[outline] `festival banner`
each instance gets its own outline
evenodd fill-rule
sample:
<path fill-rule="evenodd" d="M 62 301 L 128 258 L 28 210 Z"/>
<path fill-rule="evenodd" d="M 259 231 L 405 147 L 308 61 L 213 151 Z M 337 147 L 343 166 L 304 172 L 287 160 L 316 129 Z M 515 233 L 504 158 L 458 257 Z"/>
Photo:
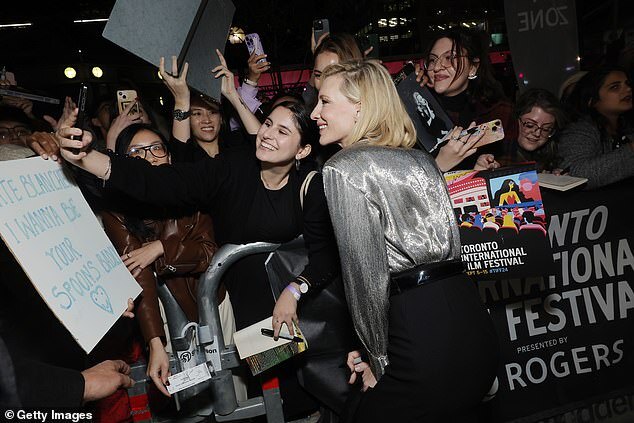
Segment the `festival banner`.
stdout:
<path fill-rule="evenodd" d="M 631 244 L 634 239 L 634 227 L 627 217 L 627 204 L 632 204 L 634 194 L 630 180 L 594 191 L 544 192 L 544 199 L 549 211 L 548 234 L 555 266 L 554 272 L 540 277 L 478 281 L 477 285 L 482 299 L 489 310 L 497 330 L 501 349 L 501 360 L 495 385 L 483 407 L 486 422 L 632 422 L 634 418 L 634 257 Z"/>
<path fill-rule="evenodd" d="M 0 235 L 39 293 L 53 312 L 88 354 L 126 309 L 128 298 L 135 298 L 142 290 L 128 271 L 66 168 L 56 162 L 35 157 L 27 159 L 0 162 Z"/>
<path fill-rule="evenodd" d="M 534 165 L 525 165 L 485 171 L 461 171 L 447 172 L 445 176 L 453 207 L 459 224 L 462 247 L 462 258 L 467 274 L 476 280 L 523 277 L 541 275 L 552 270 L 552 258 L 547 239 L 546 215 Z"/>

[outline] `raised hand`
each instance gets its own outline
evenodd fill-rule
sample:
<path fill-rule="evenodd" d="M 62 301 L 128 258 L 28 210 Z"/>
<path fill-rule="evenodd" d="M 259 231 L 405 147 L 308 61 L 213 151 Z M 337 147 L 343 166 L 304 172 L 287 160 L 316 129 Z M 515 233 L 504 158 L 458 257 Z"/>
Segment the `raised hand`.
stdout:
<path fill-rule="evenodd" d="M 262 59 L 266 59 L 267 55 L 265 54 L 257 55 L 253 52 L 248 59 L 248 66 L 249 70 L 248 75 L 248 79 L 256 83 L 258 82 L 262 74 L 270 69 L 270 62 L 267 60 L 257 63 Z"/>
<path fill-rule="evenodd" d="M 221 63 L 222 64 L 216 67 L 211 71 L 215 74 L 214 78 L 222 77 L 221 93 L 226 97 L 229 98 L 232 96 L 237 95 L 237 91 L 235 85 L 234 78 L 234 74 L 228 69 L 226 61 L 220 50 L 216 49 L 216 52 Z"/>
<path fill-rule="evenodd" d="M 189 65 L 186 61 L 179 75 L 178 69 L 177 58 L 176 56 L 172 56 L 172 68 L 171 73 L 165 72 L 165 58 L 161 56 L 159 66 L 159 71 L 163 81 L 174 97 L 176 105 L 186 102 L 189 106 L 190 96 L 190 91 L 186 79 Z"/>

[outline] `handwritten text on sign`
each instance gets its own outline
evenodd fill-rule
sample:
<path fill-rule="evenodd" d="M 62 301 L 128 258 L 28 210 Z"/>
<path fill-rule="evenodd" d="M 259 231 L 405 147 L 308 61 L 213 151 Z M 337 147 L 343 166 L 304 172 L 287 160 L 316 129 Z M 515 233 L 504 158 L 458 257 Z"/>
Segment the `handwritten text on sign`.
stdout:
<path fill-rule="evenodd" d="M 126 308 L 127 298 L 135 298 L 141 289 L 129 273 L 72 179 L 68 177 L 67 170 L 57 163 L 37 158 L 0 162 L 0 234 L 48 305 L 86 351 L 90 352 Z"/>

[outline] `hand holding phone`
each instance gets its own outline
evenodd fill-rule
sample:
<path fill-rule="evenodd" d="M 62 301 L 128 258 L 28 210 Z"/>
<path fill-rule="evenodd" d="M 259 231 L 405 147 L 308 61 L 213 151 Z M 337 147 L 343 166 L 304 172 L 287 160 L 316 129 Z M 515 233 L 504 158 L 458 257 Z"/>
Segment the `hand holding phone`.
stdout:
<path fill-rule="evenodd" d="M 322 18 L 313 20 L 313 52 L 321 41 L 321 37 L 326 34 L 330 32 L 329 20 L 325 18 Z"/>
<path fill-rule="evenodd" d="M 86 116 L 87 101 L 88 91 L 88 87 L 86 84 L 82 83 L 80 87 L 77 104 L 78 110 L 77 118 L 74 127 L 82 130 L 83 132 L 84 127 L 84 123 Z M 81 140 L 82 136 L 71 135 L 70 139 L 75 140 Z M 71 151 L 75 154 L 79 154 L 80 150 L 79 148 L 72 148 Z"/>
<path fill-rule="evenodd" d="M 117 102 L 119 114 L 122 114 L 126 108 L 129 104 L 135 102 L 138 96 L 136 90 L 117 90 Z M 139 107 L 137 102 L 127 114 L 137 114 L 140 112 Z"/>
<path fill-rule="evenodd" d="M 261 55 L 265 54 L 263 48 L 259 35 L 256 33 L 245 34 L 245 41 L 250 56 L 253 54 L 257 55 Z M 266 62 L 266 58 L 262 58 L 257 61 L 257 63 L 261 63 Z"/>

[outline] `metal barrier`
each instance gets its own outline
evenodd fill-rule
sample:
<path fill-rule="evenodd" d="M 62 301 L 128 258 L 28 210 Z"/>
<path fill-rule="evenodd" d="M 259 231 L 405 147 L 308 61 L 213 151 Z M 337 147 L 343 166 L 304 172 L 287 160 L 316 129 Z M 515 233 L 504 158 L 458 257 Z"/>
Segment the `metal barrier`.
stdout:
<path fill-rule="evenodd" d="M 221 326 L 216 293 L 224 273 L 232 264 L 249 255 L 274 251 L 280 244 L 258 242 L 246 244 L 228 244 L 221 247 L 214 255 L 208 268 L 199 281 L 197 295 L 199 322 L 190 322 L 165 284 L 159 282 L 158 293 L 165 311 L 173 351 L 170 366 L 172 375 L 206 362 L 212 376 L 210 380 L 174 394 L 179 416 L 169 419 L 180 423 L 201 421 L 213 415 L 215 421 L 222 422 L 240 420 L 266 414 L 267 423 L 284 423 L 282 404 L 278 383 L 276 379 L 265 381 L 263 385 L 263 395 L 239 403 L 236 399 L 231 370 L 240 366 L 240 361 L 235 345 L 225 345 Z M 143 395 L 146 382 L 153 383 L 146 375 L 146 363 L 142 362 L 132 366 L 132 374 L 137 383 L 130 394 L 136 396 Z"/>

